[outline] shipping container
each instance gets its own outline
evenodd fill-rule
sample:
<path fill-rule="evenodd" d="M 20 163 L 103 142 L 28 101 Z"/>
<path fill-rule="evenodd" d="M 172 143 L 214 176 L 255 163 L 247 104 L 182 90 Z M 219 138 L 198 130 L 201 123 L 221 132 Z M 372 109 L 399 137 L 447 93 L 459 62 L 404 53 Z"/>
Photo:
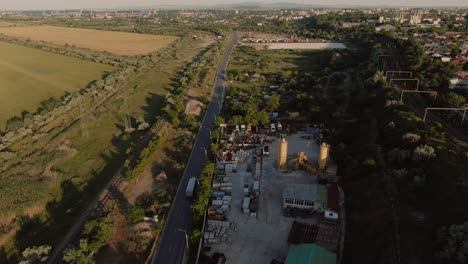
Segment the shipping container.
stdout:
<path fill-rule="evenodd" d="M 223 198 L 225 196 L 225 192 L 213 192 L 212 196 L 216 198 Z"/>
<path fill-rule="evenodd" d="M 253 184 L 253 189 L 254 191 L 258 191 L 259 189 L 259 181 L 254 181 Z"/>
<path fill-rule="evenodd" d="M 213 200 L 212 203 L 213 206 L 222 206 L 223 205 L 223 201 L 221 200 Z"/>
<path fill-rule="evenodd" d="M 232 187 L 221 187 L 220 189 L 223 191 L 230 192 L 232 191 Z"/>
<path fill-rule="evenodd" d="M 243 201 L 243 209 L 248 209 L 250 204 L 250 199 L 249 197 L 245 197 Z"/>

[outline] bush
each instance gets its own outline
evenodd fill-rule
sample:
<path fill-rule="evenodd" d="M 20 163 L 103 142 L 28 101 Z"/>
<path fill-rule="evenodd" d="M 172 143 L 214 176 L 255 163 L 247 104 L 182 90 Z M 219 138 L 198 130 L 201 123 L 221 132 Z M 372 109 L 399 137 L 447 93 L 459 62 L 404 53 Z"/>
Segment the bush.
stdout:
<path fill-rule="evenodd" d="M 448 98 L 447 100 L 449 104 L 455 107 L 462 107 L 465 105 L 466 101 L 465 97 L 461 95 L 459 95 L 453 92 L 451 92 L 448 94 Z"/>
<path fill-rule="evenodd" d="M 422 161 L 429 160 L 436 157 L 436 154 L 434 148 L 430 146 L 426 145 L 421 145 L 416 148 L 413 153 L 413 160 L 416 161 Z"/>
<path fill-rule="evenodd" d="M 114 224 L 111 215 L 107 215 L 109 216 L 88 221 L 85 225 L 82 234 L 87 240 L 87 246 L 92 252 L 97 253 L 107 242 L 110 238 L 112 234 L 114 228 Z"/>
<path fill-rule="evenodd" d="M 26 248 L 22 253 L 22 261 L 19 262 L 19 264 L 33 264 L 46 263 L 48 259 L 51 250 L 51 246 L 45 245 L 43 246 L 34 247 Z"/>
<path fill-rule="evenodd" d="M 88 242 L 89 241 L 85 239 L 81 239 L 79 245 L 79 247 L 72 247 L 68 248 L 65 250 L 63 259 L 66 263 L 75 264 L 94 264 L 95 262 L 93 256 L 96 252 L 93 252 L 89 246 Z"/>
<path fill-rule="evenodd" d="M 421 136 L 417 134 L 411 133 L 405 133 L 407 134 L 403 135 L 402 139 L 405 141 L 410 142 L 418 142 L 421 138 Z"/>
<path fill-rule="evenodd" d="M 444 259 L 451 261 L 450 263 L 467 263 L 468 259 L 468 221 L 462 225 L 453 225 L 446 227 L 441 228 L 438 235 L 440 244 L 442 248 L 440 252 L 438 252 L 437 256 Z"/>
<path fill-rule="evenodd" d="M 145 211 L 142 207 L 136 206 L 132 206 L 134 207 L 130 207 L 127 212 L 127 219 L 129 224 L 134 224 L 143 221 L 143 219 L 145 215 Z"/>

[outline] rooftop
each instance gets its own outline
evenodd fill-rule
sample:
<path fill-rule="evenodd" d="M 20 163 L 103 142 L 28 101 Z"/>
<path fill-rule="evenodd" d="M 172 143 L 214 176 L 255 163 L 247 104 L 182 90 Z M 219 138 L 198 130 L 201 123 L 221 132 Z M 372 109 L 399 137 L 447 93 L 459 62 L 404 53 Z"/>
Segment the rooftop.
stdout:
<path fill-rule="evenodd" d="M 316 199 L 317 189 L 317 185 L 299 184 L 287 184 L 285 188 L 283 194 L 283 198 L 286 199 L 293 199 L 311 201 L 315 201 Z"/>
<path fill-rule="evenodd" d="M 339 192 L 337 183 L 332 183 L 332 184 L 328 186 L 327 195 L 327 203 L 326 208 L 334 212 L 339 212 Z"/>
<path fill-rule="evenodd" d="M 301 244 L 299 245 L 291 245 L 289 248 L 288 255 L 286 259 L 285 264 L 301 264 L 305 263 L 322 264 L 336 264 L 336 254 L 326 249 L 314 244 Z"/>

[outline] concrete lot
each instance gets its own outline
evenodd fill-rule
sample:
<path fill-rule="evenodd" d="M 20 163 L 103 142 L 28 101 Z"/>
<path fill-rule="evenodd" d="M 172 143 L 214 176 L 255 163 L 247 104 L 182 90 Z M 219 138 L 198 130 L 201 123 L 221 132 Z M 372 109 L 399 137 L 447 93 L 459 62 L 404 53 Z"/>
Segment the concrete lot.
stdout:
<path fill-rule="evenodd" d="M 232 231 L 228 241 L 218 244 L 208 245 L 212 247 L 211 253 L 218 252 L 224 253 L 227 259 L 227 263 L 253 263 L 251 264 L 269 263 L 274 259 L 286 259 L 288 248 L 287 240 L 290 228 L 295 218 L 282 217 L 282 196 L 285 185 L 289 183 L 316 183 L 316 177 L 301 171 L 276 171 L 276 165 L 278 154 L 278 137 L 270 145 L 270 155 L 263 158 L 262 176 L 260 183 L 260 192 L 259 209 L 257 217 L 242 214 L 243 188 L 244 183 L 252 183 L 253 179 L 251 172 L 247 172 L 247 161 L 251 161 L 251 156 L 238 165 L 237 173 L 227 172 L 232 181 L 232 200 L 231 209 L 227 216 L 228 220 L 237 225 L 236 231 Z M 306 134 L 296 134 L 288 137 L 288 156 L 295 157 L 297 152 L 305 151 L 308 158 L 317 158 L 319 150 L 318 144 L 312 143 L 305 149 L 310 141 L 300 138 Z M 307 219 L 297 219 L 298 221 L 310 223 L 318 223 L 318 217 Z"/>

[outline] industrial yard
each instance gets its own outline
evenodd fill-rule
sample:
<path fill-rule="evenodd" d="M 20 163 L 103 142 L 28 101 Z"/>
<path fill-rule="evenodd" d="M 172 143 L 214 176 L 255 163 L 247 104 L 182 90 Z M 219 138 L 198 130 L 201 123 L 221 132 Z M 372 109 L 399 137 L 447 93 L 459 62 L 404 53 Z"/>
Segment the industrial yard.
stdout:
<path fill-rule="evenodd" d="M 324 178 L 320 178 L 318 169 L 319 159 L 328 149 L 321 149 L 320 142 L 314 132 L 303 130 L 291 135 L 270 133 L 272 131 L 263 131 L 259 134 L 234 132 L 229 138 L 233 140 L 233 148 L 238 151 L 224 151 L 218 155 L 217 170 L 213 183 L 213 197 L 204 234 L 204 254 L 208 256 L 212 255 L 221 256 L 229 263 L 279 263 L 288 263 L 288 251 L 296 244 L 320 243 L 320 239 L 317 235 L 324 219 L 324 213 L 327 208 L 327 187 L 331 184 L 319 184 Z M 335 229 L 322 237 L 322 245 L 335 263 L 338 235 L 337 220 L 329 219 Z M 298 196 L 293 202 L 288 199 L 289 195 Z M 334 166 L 330 166 L 330 175 L 334 172 Z M 309 234 L 300 228 L 310 230 Z M 305 201 L 299 201 L 302 195 Z"/>
<path fill-rule="evenodd" d="M 311 50 L 315 50 L 336 49 L 346 49 L 346 48 L 345 44 L 341 43 L 267 43 L 261 44 L 256 43 L 252 44 L 246 44 L 253 47 L 257 49 L 265 49 L 265 48 L 270 50 L 287 49 Z"/>

